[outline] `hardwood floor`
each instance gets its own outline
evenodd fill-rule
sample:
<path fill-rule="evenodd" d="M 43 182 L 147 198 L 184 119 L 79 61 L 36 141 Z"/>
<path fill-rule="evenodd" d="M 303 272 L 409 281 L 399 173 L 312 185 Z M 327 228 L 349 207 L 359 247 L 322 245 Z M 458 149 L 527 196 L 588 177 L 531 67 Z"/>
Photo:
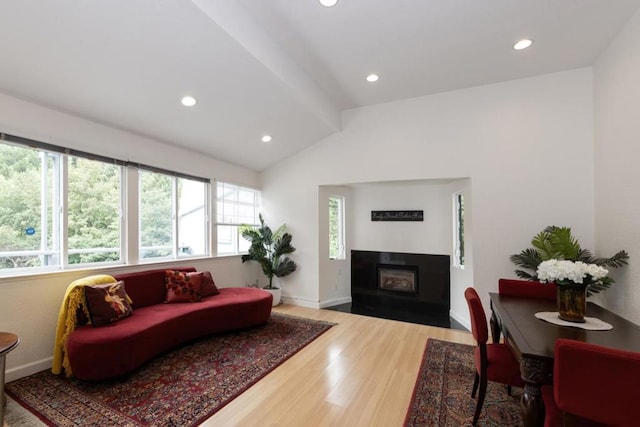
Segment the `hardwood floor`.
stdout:
<path fill-rule="evenodd" d="M 287 305 L 274 308 L 276 312 L 339 323 L 276 369 L 205 422 L 203 426 L 349 426 L 402 426 L 409 403 L 425 346 L 428 337 L 474 345 L 473 337 L 467 332 L 369 317 L 327 310 L 319 310 Z"/>

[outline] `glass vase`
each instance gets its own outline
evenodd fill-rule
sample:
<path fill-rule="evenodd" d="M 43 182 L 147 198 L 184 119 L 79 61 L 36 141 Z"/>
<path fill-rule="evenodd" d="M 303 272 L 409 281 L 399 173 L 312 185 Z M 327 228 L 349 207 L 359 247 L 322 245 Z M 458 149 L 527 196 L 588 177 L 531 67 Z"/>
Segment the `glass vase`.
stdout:
<path fill-rule="evenodd" d="M 562 320 L 579 323 L 585 323 L 586 305 L 586 294 L 587 286 L 580 284 L 564 284 L 562 285 L 557 285 L 557 305 L 559 314 L 558 317 Z"/>

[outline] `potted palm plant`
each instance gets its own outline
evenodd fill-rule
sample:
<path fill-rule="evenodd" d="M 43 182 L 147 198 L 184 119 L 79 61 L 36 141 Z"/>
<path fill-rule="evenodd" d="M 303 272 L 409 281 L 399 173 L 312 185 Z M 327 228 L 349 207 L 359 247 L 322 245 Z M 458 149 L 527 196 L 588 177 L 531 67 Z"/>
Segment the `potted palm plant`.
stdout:
<path fill-rule="evenodd" d="M 531 242 L 534 248 L 525 249 L 519 254 L 514 254 L 510 258 L 513 263 L 522 268 L 536 271 L 532 273 L 524 270 L 516 270 L 515 273 L 521 278 L 540 281 L 544 283 L 553 282 L 557 285 L 557 301 L 559 318 L 571 322 L 584 322 L 586 310 L 586 297 L 607 289 L 614 283 L 614 279 L 608 276 L 609 271 L 606 267 L 620 267 L 627 264 L 629 256 L 623 249 L 609 258 L 596 258 L 592 256 L 591 252 L 581 247 L 577 239 L 573 236 L 569 227 L 548 226 L 534 237 Z"/>
<path fill-rule="evenodd" d="M 295 251 L 295 248 L 291 245 L 292 235 L 286 231 L 286 225 L 282 225 L 274 233 L 266 223 L 261 213 L 259 216 L 260 225 L 257 227 L 246 225 L 241 226 L 241 234 L 244 239 L 248 240 L 251 244 L 247 254 L 242 255 L 242 262 L 253 261 L 258 262 L 263 272 L 268 279 L 268 284 L 264 289 L 272 293 L 274 297 L 273 305 L 279 304 L 281 297 L 281 289 L 274 287 L 273 282 L 273 277 L 284 277 L 294 272 L 297 267 L 296 263 L 287 256 Z"/>
<path fill-rule="evenodd" d="M 625 266 L 629 257 L 628 253 L 622 250 L 608 258 L 595 258 L 590 251 L 581 247 L 577 239 L 572 234 L 570 227 L 547 226 L 544 230 L 533 237 L 531 244 L 535 247 L 526 249 L 517 254 L 511 255 L 510 260 L 519 267 L 525 269 L 518 269 L 514 272 L 519 278 L 535 281 L 539 280 L 537 271 L 541 262 L 549 260 L 566 260 L 610 268 L 615 268 Z M 615 282 L 612 277 L 605 277 L 589 284 L 587 291 L 589 296 L 607 289 Z M 532 270 L 531 272 L 525 270 Z"/>

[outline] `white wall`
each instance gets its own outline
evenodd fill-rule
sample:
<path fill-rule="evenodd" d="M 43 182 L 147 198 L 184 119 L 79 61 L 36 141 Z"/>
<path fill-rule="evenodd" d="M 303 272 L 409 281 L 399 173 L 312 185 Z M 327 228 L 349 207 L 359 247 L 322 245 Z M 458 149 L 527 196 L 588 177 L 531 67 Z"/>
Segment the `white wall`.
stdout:
<path fill-rule="evenodd" d="M 624 268 L 615 270 L 614 277 L 617 282 L 602 295 L 602 303 L 610 309 L 635 323 L 640 324 L 640 169 L 638 165 L 640 153 L 640 10 L 629 22 L 595 64 L 594 72 L 595 144 L 595 233 L 597 248 L 596 255 L 609 256 L 623 248 L 630 253 L 630 264 Z"/>
<path fill-rule="evenodd" d="M 362 184 L 353 186 L 351 202 L 351 209 L 354 218 L 351 237 L 352 249 L 359 250 L 437 254 L 452 255 L 452 207 L 448 184 L 437 181 L 412 181 Z M 371 221 L 371 210 L 424 210 L 424 222 L 399 222 Z"/>
<path fill-rule="evenodd" d="M 201 270 L 210 270 L 217 284 L 223 287 L 247 285 L 255 280 L 257 272 L 254 266 L 242 265 L 239 257 L 211 258 L 194 261 L 183 261 L 142 266 L 119 267 L 104 269 L 78 270 L 18 277 L 0 277 L 0 330 L 16 333 L 21 339 L 21 345 L 7 356 L 7 381 L 50 367 L 58 310 L 67 285 L 75 279 L 92 274 L 104 273 L 111 274 L 155 268 L 163 268 L 173 265 L 192 265 Z M 116 158 L 134 161 L 191 174 L 257 188 L 257 173 L 156 141 L 0 94 L 0 132 L 7 133 Z"/>
<path fill-rule="evenodd" d="M 473 196 L 469 208 L 473 213 L 473 282 L 488 309 L 488 292 L 497 290 L 498 277 L 515 277 L 508 256 L 529 246 L 531 237 L 547 225 L 571 226 L 585 247 L 593 247 L 593 121 L 591 68 L 564 72 L 351 110 L 343 113 L 343 131 L 264 171 L 261 176 L 265 210 L 274 222 L 286 222 L 297 241 L 296 260 L 301 267 L 284 285 L 283 294 L 294 300 L 321 303 L 318 255 L 318 186 L 347 183 L 458 178 L 468 176 L 473 184 Z M 457 313 L 458 317 L 469 319 L 461 290 L 457 288 L 452 296 L 452 307 L 464 307 L 465 313 Z"/>

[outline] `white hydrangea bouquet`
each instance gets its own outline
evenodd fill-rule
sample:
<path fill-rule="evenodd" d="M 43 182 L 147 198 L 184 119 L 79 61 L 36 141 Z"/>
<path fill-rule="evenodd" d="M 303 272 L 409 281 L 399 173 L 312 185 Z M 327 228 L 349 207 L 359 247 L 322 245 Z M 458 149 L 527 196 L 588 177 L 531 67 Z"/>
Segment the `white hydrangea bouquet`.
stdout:
<path fill-rule="evenodd" d="M 565 285 L 578 284 L 586 286 L 593 284 L 604 284 L 612 279 L 607 277 L 609 271 L 603 267 L 595 264 L 589 264 L 579 261 L 551 259 L 542 262 L 538 265 L 537 272 L 537 277 L 540 282 L 553 282 L 557 285 Z"/>

